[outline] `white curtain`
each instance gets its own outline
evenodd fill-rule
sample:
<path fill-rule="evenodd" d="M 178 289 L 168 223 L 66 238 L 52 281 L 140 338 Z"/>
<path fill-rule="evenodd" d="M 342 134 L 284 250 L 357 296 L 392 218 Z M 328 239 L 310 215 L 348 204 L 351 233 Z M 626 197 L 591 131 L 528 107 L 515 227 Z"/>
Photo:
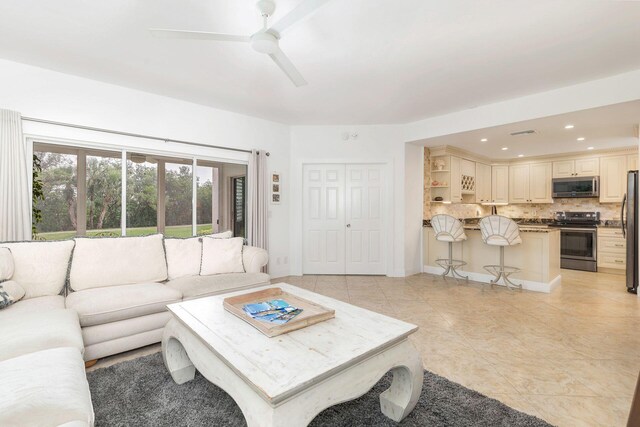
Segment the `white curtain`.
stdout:
<path fill-rule="evenodd" d="M 267 165 L 267 156 L 265 150 L 252 150 L 248 168 L 248 176 L 247 189 L 248 193 L 247 208 L 247 239 L 249 245 L 259 247 L 268 250 L 268 225 L 269 187 Z"/>
<path fill-rule="evenodd" d="M 0 109 L 0 241 L 14 241 L 31 239 L 31 217 L 30 200 L 31 200 L 29 175 L 30 171 L 26 144 L 23 137 L 21 115 L 17 112 Z"/>

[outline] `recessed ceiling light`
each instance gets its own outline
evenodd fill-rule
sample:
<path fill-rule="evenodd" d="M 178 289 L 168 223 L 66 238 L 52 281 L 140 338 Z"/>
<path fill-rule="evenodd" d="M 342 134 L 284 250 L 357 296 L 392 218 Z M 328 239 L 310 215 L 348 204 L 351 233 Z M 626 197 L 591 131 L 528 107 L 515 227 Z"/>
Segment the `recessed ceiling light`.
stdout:
<path fill-rule="evenodd" d="M 487 142 L 489 140 L 487 138 L 483 138 L 479 141 L 483 142 Z"/>
<path fill-rule="evenodd" d="M 502 147 L 501 150 L 504 151 L 508 150 L 508 147 Z"/>
<path fill-rule="evenodd" d="M 574 125 L 572 124 L 568 124 L 563 127 L 566 129 L 573 129 L 574 127 Z"/>
<path fill-rule="evenodd" d="M 524 154 L 519 154 L 518 156 L 519 158 L 524 157 Z"/>
<path fill-rule="evenodd" d="M 592 150 L 595 148 L 593 147 L 587 147 L 587 150 Z"/>
<path fill-rule="evenodd" d="M 577 138 L 577 141 L 584 141 L 585 139 L 585 137 L 581 137 Z"/>

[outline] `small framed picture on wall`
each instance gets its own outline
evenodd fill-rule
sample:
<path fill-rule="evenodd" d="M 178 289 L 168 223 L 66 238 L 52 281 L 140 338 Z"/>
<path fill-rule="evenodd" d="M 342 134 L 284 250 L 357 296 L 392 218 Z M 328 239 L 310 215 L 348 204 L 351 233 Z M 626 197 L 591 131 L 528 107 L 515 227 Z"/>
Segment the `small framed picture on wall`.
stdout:
<path fill-rule="evenodd" d="M 281 204 L 281 177 L 279 172 L 273 172 L 272 174 L 271 191 L 272 189 L 271 196 L 271 204 Z"/>

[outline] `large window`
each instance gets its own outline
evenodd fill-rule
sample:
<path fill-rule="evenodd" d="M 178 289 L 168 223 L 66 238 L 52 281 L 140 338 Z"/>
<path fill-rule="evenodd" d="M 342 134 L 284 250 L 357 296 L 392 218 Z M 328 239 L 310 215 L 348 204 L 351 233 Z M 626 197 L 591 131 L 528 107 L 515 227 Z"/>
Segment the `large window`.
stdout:
<path fill-rule="evenodd" d="M 36 225 L 36 236 L 45 236 L 52 239 L 65 239 L 75 235 L 77 227 L 77 163 L 78 159 L 77 150 L 61 149 L 54 151 L 40 151 L 39 147 L 35 147 L 34 154 L 39 160 L 41 168 L 39 175 L 42 183 L 43 199 L 39 199 L 34 207 L 42 212 L 41 220 Z"/>
<path fill-rule="evenodd" d="M 121 154 L 117 153 L 104 152 L 102 153 L 87 153 L 86 158 L 86 234 L 90 236 L 117 236 L 121 234 L 121 209 L 122 205 L 121 196 L 122 183 Z M 78 234 L 82 234 L 82 230 L 78 230 Z"/>
<path fill-rule="evenodd" d="M 193 159 L 166 157 L 136 152 L 126 152 L 125 180 L 123 181 L 122 151 L 106 151 L 35 143 L 34 155 L 40 162 L 42 169 L 35 178 L 42 183 L 44 198 L 34 206 L 41 211 L 41 219 L 36 226 L 36 239 L 55 240 L 87 235 L 97 237 L 122 235 L 124 225 L 128 236 L 140 236 L 159 232 L 171 237 L 189 237 L 195 234 L 201 235 L 230 230 L 237 236 L 245 237 L 246 193 L 246 165 L 198 160 L 194 172 Z M 123 206 L 123 190 L 126 195 Z M 126 214 L 123 222 L 123 208 Z"/>

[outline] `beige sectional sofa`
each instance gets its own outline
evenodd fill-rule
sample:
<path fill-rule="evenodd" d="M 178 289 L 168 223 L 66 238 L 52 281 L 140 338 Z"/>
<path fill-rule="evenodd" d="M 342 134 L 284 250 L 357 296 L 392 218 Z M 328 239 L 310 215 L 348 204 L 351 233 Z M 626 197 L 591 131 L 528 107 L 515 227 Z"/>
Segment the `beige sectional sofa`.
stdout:
<path fill-rule="evenodd" d="M 72 241 L 0 243 L 0 248 L 10 249 L 14 267 L 12 277 L 26 292 L 23 298 L 0 311 L 0 322 L 11 327 L 6 329 L 0 349 L 0 396 L 12 396 L 0 402 L 0 425 L 46 425 L 89 426 L 93 424 L 93 413 L 83 360 L 91 360 L 160 342 L 163 328 L 170 318 L 165 306 L 174 302 L 269 284 L 269 275 L 259 272 L 268 262 L 267 251 L 245 245 L 242 250 L 242 262 L 245 272 L 201 276 L 202 243 L 200 238 L 166 239 L 160 234 L 142 237 L 100 238 L 77 238 Z"/>

